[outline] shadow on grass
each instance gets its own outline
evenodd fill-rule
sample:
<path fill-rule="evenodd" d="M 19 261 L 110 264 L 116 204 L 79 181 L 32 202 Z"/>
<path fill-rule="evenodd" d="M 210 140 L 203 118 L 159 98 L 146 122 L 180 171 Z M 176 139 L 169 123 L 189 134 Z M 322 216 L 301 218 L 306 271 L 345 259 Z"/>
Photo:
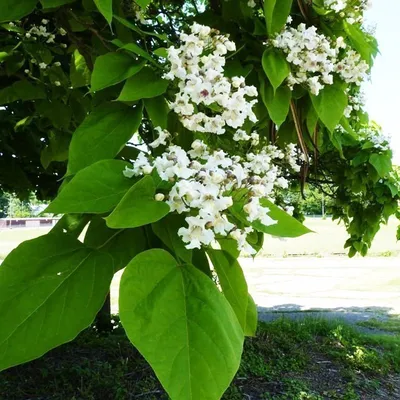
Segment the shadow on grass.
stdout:
<path fill-rule="evenodd" d="M 361 400 L 400 399 L 400 337 L 363 334 L 341 320 L 316 317 L 314 312 L 313 316 L 306 315 L 296 319 L 282 317 L 270 322 L 260 322 L 256 338 L 246 338 L 241 366 L 234 381 L 224 396 L 223 400 L 321 400 L 326 399 Z M 0 373 L 0 400 L 81 400 L 168 399 L 148 364 L 132 346 L 126 337 L 117 319 L 116 328 L 112 334 L 101 336 L 92 328 L 86 330 L 74 341 L 50 352 L 40 359 Z"/>

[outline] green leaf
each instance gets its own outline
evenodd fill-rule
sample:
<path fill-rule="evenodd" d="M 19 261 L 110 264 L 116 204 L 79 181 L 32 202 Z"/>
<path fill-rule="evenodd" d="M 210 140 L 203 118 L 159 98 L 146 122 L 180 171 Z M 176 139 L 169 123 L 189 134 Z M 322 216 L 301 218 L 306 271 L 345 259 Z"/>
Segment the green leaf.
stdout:
<path fill-rule="evenodd" d="M 136 2 L 140 7 L 145 8 L 150 4 L 152 0 L 136 0 Z"/>
<path fill-rule="evenodd" d="M 344 28 L 350 39 L 354 48 L 369 65 L 372 65 L 373 58 L 377 53 L 378 49 L 375 42 L 374 38 L 366 34 L 357 26 L 344 21 Z"/>
<path fill-rule="evenodd" d="M 243 210 L 245 199 L 245 195 L 242 201 L 235 200 L 233 205 L 229 210 L 232 214 L 235 217 L 244 223 L 250 225 L 258 231 L 274 236 L 295 238 L 311 232 L 313 231 L 310 230 L 297 220 L 288 214 L 283 210 L 268 200 L 266 199 L 261 199 L 260 204 L 264 207 L 269 209 L 268 215 L 278 223 L 268 226 L 263 225 L 257 220 L 251 223 L 247 220 L 245 212 Z"/>
<path fill-rule="evenodd" d="M 24 0 L 20 1 L 6 0 L 2 0 L 1 4 L 0 13 L 0 22 L 10 21 L 14 21 L 19 20 L 33 11 L 36 5 L 37 0 Z"/>
<path fill-rule="evenodd" d="M 145 63 L 144 61 L 137 63 L 130 55 L 120 52 L 111 52 L 97 57 L 95 63 L 91 79 L 91 91 L 98 91 L 121 82 L 136 74 L 144 67 Z"/>
<path fill-rule="evenodd" d="M 87 214 L 66 214 L 62 216 L 62 217 L 50 231 L 53 234 L 62 234 L 64 233 L 70 235 L 76 239 L 77 239 L 90 220 L 91 216 Z"/>
<path fill-rule="evenodd" d="M 348 103 L 348 98 L 345 92 L 344 85 L 335 83 L 332 85 L 328 85 L 322 90 L 318 96 L 311 95 L 311 99 L 314 107 L 319 117 L 326 127 L 332 132 L 334 131 L 342 118 Z"/>
<path fill-rule="evenodd" d="M 318 120 L 318 115 L 313 105 L 311 103 L 308 111 L 306 119 L 306 123 L 308 131 L 311 137 L 313 137 L 315 130 L 317 126 Z"/>
<path fill-rule="evenodd" d="M 114 19 L 115 19 L 120 23 L 126 27 L 138 33 L 142 36 L 147 36 L 145 35 L 156 37 L 165 42 L 169 42 L 168 38 L 166 34 L 158 34 L 153 31 L 154 32 L 148 31 L 144 31 L 134 24 L 125 19 L 118 16 L 114 15 Z"/>
<path fill-rule="evenodd" d="M 223 294 L 229 302 L 236 315 L 237 318 L 244 332 L 246 326 L 246 320 L 248 300 L 248 289 L 245 277 L 244 276 L 243 271 L 238 261 L 228 253 L 221 250 L 208 249 L 207 251 L 215 270 L 217 273 Z"/>
<path fill-rule="evenodd" d="M 168 52 L 166 48 L 162 47 L 155 49 L 153 52 L 156 56 L 161 57 L 167 59 L 168 55 Z"/>
<path fill-rule="evenodd" d="M 251 295 L 249 293 L 248 296 L 248 300 L 246 314 L 246 323 L 244 331 L 246 337 L 253 337 L 257 334 L 256 333 L 258 322 L 258 314 L 257 307 Z"/>
<path fill-rule="evenodd" d="M 22 80 L 14 83 L 12 85 L 0 90 L 0 105 L 11 103 L 19 100 L 26 101 L 38 99 L 46 99 L 46 94 L 42 86 L 34 85 L 26 80 Z"/>
<path fill-rule="evenodd" d="M 208 277 L 212 279 L 213 277 L 212 273 L 210 268 L 209 261 L 205 252 L 203 249 L 193 249 L 192 265 L 194 266 L 201 271 Z"/>
<path fill-rule="evenodd" d="M 112 258 L 106 254 L 86 247 L 76 239 L 68 235 L 49 234 L 24 242 L 11 252 L 1 265 L 0 272 L 0 313 L 2 320 L 8 322 L 0 324 L 0 370 L 38 358 L 48 351 L 75 338 L 77 334 L 91 324 L 102 305 L 108 292 L 113 274 Z"/>
<path fill-rule="evenodd" d="M 70 124 L 72 115 L 72 111 L 70 107 L 59 100 L 54 100 L 50 102 L 45 100 L 46 101 L 41 101 L 35 102 L 36 107 L 36 111 L 43 117 L 48 118 L 53 126 L 58 129 L 63 130 L 67 130 Z M 72 136 L 68 135 L 69 139 L 68 144 L 71 137 Z"/>
<path fill-rule="evenodd" d="M 379 154 L 373 153 L 369 158 L 369 162 L 376 170 L 381 178 L 384 178 L 392 169 L 392 164 L 391 157 L 390 157 L 386 154 Z"/>
<path fill-rule="evenodd" d="M 209 400 L 220 399 L 232 380 L 239 366 L 243 342 L 243 332 L 229 304 L 210 279 L 191 265 L 178 265 L 174 258 L 167 252 L 159 249 L 153 249 L 140 254 L 132 260 L 123 273 L 120 288 L 119 307 L 121 320 L 129 339 L 151 365 L 161 383 L 172 399 Z"/>
<path fill-rule="evenodd" d="M 72 3 L 77 0 L 40 0 L 41 3 L 44 9 L 49 8 L 55 8 L 63 5 Z"/>
<path fill-rule="evenodd" d="M 267 49 L 264 53 L 262 59 L 262 65 L 265 72 L 275 91 L 279 87 L 290 74 L 290 70 L 289 65 L 284 56 L 281 52 L 275 50 Z"/>
<path fill-rule="evenodd" d="M 157 201 L 154 199 L 156 188 L 153 178 L 151 176 L 147 175 L 131 187 L 111 214 L 106 219 L 107 225 L 111 228 L 117 229 L 124 228 L 134 228 L 156 222 L 166 216 L 170 210 L 169 206 L 165 202 Z"/>
<path fill-rule="evenodd" d="M 184 215 L 169 215 L 164 218 L 156 223 L 152 224 L 153 231 L 170 250 L 172 250 L 177 258 L 182 260 L 187 263 L 192 263 L 192 251 L 187 249 L 186 248 L 182 238 L 178 236 L 178 231 L 180 227 L 187 226 Z"/>
<path fill-rule="evenodd" d="M 108 253 L 113 259 L 114 263 L 114 273 L 126 267 L 131 260 L 137 255 L 148 249 L 146 236 L 142 228 L 116 230 L 108 228 L 104 219 L 97 216 L 91 221 L 85 236 L 84 243 L 89 247 L 100 249 L 104 252 Z"/>
<path fill-rule="evenodd" d="M 149 53 L 136 44 L 134 43 L 129 43 L 122 46 L 121 49 L 123 49 L 133 53 L 151 62 L 151 63 L 159 68 L 161 68 L 161 66 L 151 57 Z"/>
<path fill-rule="evenodd" d="M 101 214 L 110 211 L 123 197 L 132 185 L 133 181 L 123 175 L 124 168 L 131 165 L 126 162 L 118 160 L 102 160 L 79 171 L 63 189 L 45 211 L 56 214 L 67 213 L 84 213 Z"/>
<path fill-rule="evenodd" d="M 70 79 L 72 88 L 77 88 L 85 86 L 89 86 L 91 77 L 91 72 L 88 67 L 86 63 L 85 59 L 79 51 L 75 50 L 73 54 L 71 66 L 70 71 Z"/>
<path fill-rule="evenodd" d="M 278 127 L 283 124 L 287 117 L 289 113 L 290 104 L 291 100 L 291 92 L 288 87 L 284 86 L 278 88 L 275 93 L 273 87 L 269 85 L 261 84 L 261 95 L 265 105 L 272 120 Z"/>
<path fill-rule="evenodd" d="M 7 59 L 10 55 L 10 53 L 2 51 L 0 51 L 0 63 Z"/>
<path fill-rule="evenodd" d="M 160 127 L 163 129 L 167 129 L 168 121 L 168 116 L 170 109 L 164 97 L 163 96 L 154 97 L 149 99 L 144 99 L 144 105 L 148 115 L 154 127 Z"/>
<path fill-rule="evenodd" d="M 102 159 L 107 159 L 115 157 L 138 129 L 142 119 L 142 107 L 138 106 L 135 108 L 129 107 L 123 104 L 113 103 L 104 103 L 92 111 L 78 128 L 73 135 L 70 147 L 67 175 L 74 174 L 81 169 Z"/>
<path fill-rule="evenodd" d="M 100 12 L 104 17 L 107 21 L 110 26 L 113 18 L 113 4 L 112 6 L 113 1 L 111 0 L 94 0 L 94 2 Z"/>
<path fill-rule="evenodd" d="M 272 219 L 277 221 L 277 224 L 269 226 L 263 226 L 260 222 L 256 222 L 253 224 L 254 228 L 260 231 L 274 236 L 295 238 L 311 232 L 313 232 L 301 223 L 283 210 L 268 200 L 263 198 L 260 202 L 262 206 L 267 208 L 270 210 L 268 214 Z"/>
<path fill-rule="evenodd" d="M 128 79 L 124 86 L 120 95 L 118 99 L 120 101 L 134 101 L 142 99 L 150 98 L 159 96 L 166 92 L 169 82 L 163 79 L 158 75 L 150 68 L 146 67 L 134 76 Z"/>
<path fill-rule="evenodd" d="M 264 0 L 264 13 L 267 27 L 267 31 L 270 36 L 275 33 L 279 32 L 284 26 L 290 14 L 291 9 L 293 0 Z"/>
<path fill-rule="evenodd" d="M 46 170 L 52 161 L 56 161 L 60 162 L 64 161 L 68 159 L 68 150 L 70 142 L 70 135 L 63 134 L 59 132 L 57 133 L 51 132 L 49 135 L 49 144 L 42 150 L 40 159 L 41 163 Z"/>

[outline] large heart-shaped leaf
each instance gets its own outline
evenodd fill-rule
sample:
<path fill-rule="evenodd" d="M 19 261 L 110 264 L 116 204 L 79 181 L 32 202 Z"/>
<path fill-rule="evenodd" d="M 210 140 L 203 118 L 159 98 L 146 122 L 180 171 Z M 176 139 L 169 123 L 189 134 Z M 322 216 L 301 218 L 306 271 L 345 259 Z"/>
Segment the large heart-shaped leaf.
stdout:
<path fill-rule="evenodd" d="M 65 213 L 90 213 L 95 214 L 108 212 L 119 202 L 132 185 L 133 181 L 123 175 L 124 168 L 131 165 L 129 163 L 119 160 L 102 160 L 78 172 L 68 184 L 64 187 L 56 198 L 48 207 L 45 211 L 56 214 Z"/>
<path fill-rule="evenodd" d="M 86 247 L 70 235 L 52 233 L 23 243 L 10 253 L 0 267 L 0 360 L 0 370 L 38 358 L 51 349 L 75 338 L 79 332 L 91 324 L 102 305 L 108 292 L 113 274 L 113 261 L 109 255 Z"/>
<path fill-rule="evenodd" d="M 289 75 L 290 71 L 289 65 L 285 57 L 281 52 L 272 49 L 267 49 L 264 53 L 262 59 L 262 65 L 265 72 L 275 91 L 279 87 Z"/>
<path fill-rule="evenodd" d="M 258 323 L 258 312 L 257 307 L 254 301 L 254 300 L 250 294 L 248 294 L 248 300 L 246 314 L 246 322 L 244 331 L 245 335 L 246 336 L 250 337 L 254 337 L 256 334 L 257 327 Z"/>
<path fill-rule="evenodd" d="M 145 67 L 138 73 L 127 80 L 122 90 L 118 99 L 120 101 L 136 101 L 141 99 L 152 98 L 163 94 L 167 89 L 169 82 L 156 74 L 151 68 Z"/>
<path fill-rule="evenodd" d="M 143 106 L 138 106 L 134 108 L 122 104 L 114 103 L 105 103 L 97 108 L 87 117 L 74 133 L 70 144 L 69 159 L 67 175 L 73 174 L 99 160 L 114 158 L 131 138 L 138 128 L 142 119 Z"/>
<path fill-rule="evenodd" d="M 148 246 L 145 232 L 142 228 L 128 229 L 121 229 L 117 230 L 108 228 L 104 219 L 98 216 L 97 215 L 90 223 L 85 236 L 84 243 L 88 246 L 94 248 L 101 248 L 102 252 L 107 252 L 113 259 L 115 272 L 123 268 L 138 254 L 148 249 Z"/>
<path fill-rule="evenodd" d="M 266 84 L 262 81 L 260 89 L 262 99 L 268 111 L 270 117 L 275 124 L 279 127 L 285 121 L 288 115 L 289 111 L 292 94 L 289 88 L 284 86 L 280 87 L 275 91 L 272 86 Z"/>
<path fill-rule="evenodd" d="M 94 0 L 95 3 L 97 7 L 101 14 L 102 14 L 110 25 L 113 17 L 113 0 Z"/>
<path fill-rule="evenodd" d="M 32 12 L 36 6 L 37 0 L 25 0 L 21 1 L 7 0 L 2 0 L 0 10 L 0 22 L 9 21 L 13 21 L 18 20 Z"/>
<path fill-rule="evenodd" d="M 153 178 L 148 175 L 143 178 L 138 182 L 128 191 L 114 210 L 106 219 L 108 227 L 116 229 L 127 228 L 133 228 L 149 224 L 158 221 L 169 213 L 170 209 L 168 205 L 164 202 L 157 201 L 154 199 L 156 188 Z"/>
<path fill-rule="evenodd" d="M 244 201 L 235 201 L 233 206 L 229 209 L 232 214 L 241 221 L 246 224 L 249 224 L 258 231 L 274 236 L 281 237 L 288 237 L 295 238 L 311 232 L 313 232 L 272 202 L 266 199 L 261 199 L 260 204 L 268 210 L 268 215 L 278 223 L 269 226 L 263 225 L 258 219 L 250 223 L 247 219 L 244 210 L 243 212 Z"/>
<path fill-rule="evenodd" d="M 153 224 L 152 226 L 153 231 L 170 250 L 172 250 L 176 257 L 188 263 L 192 263 L 192 250 L 187 249 L 182 239 L 178 234 L 178 230 L 182 227 L 187 226 L 184 215 L 172 215 L 172 214 Z"/>
<path fill-rule="evenodd" d="M 267 29 L 268 34 L 271 35 L 281 30 L 285 24 L 290 14 L 291 9 L 293 0 L 264 0 L 264 13 L 266 21 Z"/>
<path fill-rule="evenodd" d="M 168 252 L 158 249 L 153 249 L 136 256 L 126 268 L 121 280 L 119 304 L 121 321 L 129 338 L 151 365 L 160 381 L 172 399 L 199 400 L 219 400 L 233 378 L 239 366 L 243 342 L 243 332 L 230 305 L 211 280 L 199 270 L 190 265 L 179 265 Z"/>
<path fill-rule="evenodd" d="M 244 276 L 243 271 L 238 261 L 227 252 L 220 250 L 209 249 L 207 252 L 217 273 L 222 290 L 225 296 L 231 305 L 243 330 L 245 330 L 247 316 L 248 294 L 248 289 L 245 277 Z"/>
<path fill-rule="evenodd" d="M 97 57 L 91 79 L 91 91 L 97 91 L 116 84 L 138 73 L 144 66 L 145 62 L 138 63 L 130 56 L 122 52 L 111 52 L 104 55 Z"/>
<path fill-rule="evenodd" d="M 345 87 L 341 84 L 336 84 L 328 85 L 320 92 L 318 96 L 311 95 L 312 103 L 320 119 L 332 133 L 338 125 L 342 118 L 348 102 L 348 97 L 345 92 Z"/>

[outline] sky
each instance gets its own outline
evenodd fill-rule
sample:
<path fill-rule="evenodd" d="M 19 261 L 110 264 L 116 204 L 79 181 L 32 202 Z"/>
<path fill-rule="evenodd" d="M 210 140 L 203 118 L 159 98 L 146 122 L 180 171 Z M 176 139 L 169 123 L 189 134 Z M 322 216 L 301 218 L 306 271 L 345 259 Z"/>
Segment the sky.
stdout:
<path fill-rule="evenodd" d="M 372 72 L 371 82 L 366 85 L 365 89 L 367 100 L 366 107 L 372 119 L 382 126 L 385 133 L 392 135 L 392 147 L 394 151 L 394 163 L 400 166 L 400 23 L 399 19 L 400 11 L 400 0 L 373 0 L 373 5 L 366 15 L 366 23 L 376 25 L 376 36 L 379 42 L 380 54 L 377 58 L 374 66 Z"/>

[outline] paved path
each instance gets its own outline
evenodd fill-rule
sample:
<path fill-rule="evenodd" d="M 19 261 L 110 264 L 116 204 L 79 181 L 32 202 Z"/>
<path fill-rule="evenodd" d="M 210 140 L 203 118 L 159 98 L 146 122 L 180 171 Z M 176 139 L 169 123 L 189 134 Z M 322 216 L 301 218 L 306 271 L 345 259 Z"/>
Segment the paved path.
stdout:
<path fill-rule="evenodd" d="M 257 305 L 271 311 L 331 310 L 339 312 L 370 312 L 384 314 L 400 314 L 400 257 L 384 258 L 359 258 L 349 259 L 344 257 L 328 258 L 302 258 L 267 259 L 242 259 L 241 261 L 248 283 L 250 292 L 253 296 Z"/>
<path fill-rule="evenodd" d="M 275 319 L 281 316 L 280 312 L 285 312 L 287 316 L 294 318 L 300 318 L 310 314 L 298 313 L 298 311 L 311 311 L 313 316 L 317 315 L 335 319 L 343 318 L 349 322 L 355 323 L 373 318 L 385 318 L 389 314 L 400 314 L 400 258 L 396 257 L 388 258 L 359 258 L 349 259 L 345 257 L 325 258 L 302 258 L 260 258 L 253 260 L 248 258 L 240 260 L 248 282 L 249 290 L 259 307 L 260 319 L 267 320 Z M 118 281 L 121 274 L 117 274 L 113 284 L 112 297 L 113 311 L 117 312 Z"/>

